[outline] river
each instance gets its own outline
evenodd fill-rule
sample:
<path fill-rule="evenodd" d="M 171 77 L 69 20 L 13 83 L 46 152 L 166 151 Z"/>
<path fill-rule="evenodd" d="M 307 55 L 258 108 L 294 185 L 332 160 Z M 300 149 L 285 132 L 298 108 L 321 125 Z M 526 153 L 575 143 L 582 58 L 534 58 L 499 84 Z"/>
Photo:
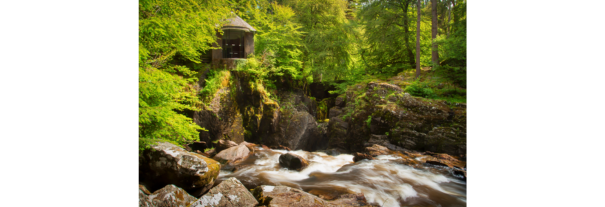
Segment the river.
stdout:
<path fill-rule="evenodd" d="M 341 194 L 354 193 L 363 193 L 368 203 L 380 206 L 408 206 L 412 205 L 427 206 L 466 206 L 466 182 L 452 173 L 450 168 L 427 164 L 412 166 L 404 165 L 397 161 L 403 158 L 393 155 L 378 155 L 375 160 L 364 160 L 354 163 L 352 154 L 343 154 L 332 156 L 322 152 L 317 152 L 274 150 L 255 148 L 255 153 L 235 166 L 237 170 L 233 172 L 229 169 L 222 169 L 218 177 L 219 182 L 231 177 L 235 177 L 239 180 L 249 189 L 262 185 L 283 185 L 300 189 L 313 194 L 319 195 L 326 199 L 334 198 Z M 300 172 L 284 168 L 279 165 L 279 156 L 289 152 L 301 156 L 309 161 L 309 166 Z"/>

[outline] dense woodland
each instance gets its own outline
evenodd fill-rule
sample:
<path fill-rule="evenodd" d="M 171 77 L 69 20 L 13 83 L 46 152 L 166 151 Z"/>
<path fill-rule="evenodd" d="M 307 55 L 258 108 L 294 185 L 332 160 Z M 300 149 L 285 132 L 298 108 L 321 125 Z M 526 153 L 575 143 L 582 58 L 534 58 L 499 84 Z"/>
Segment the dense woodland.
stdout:
<path fill-rule="evenodd" d="M 192 0 L 139 0 L 139 143 L 141 148 L 153 141 L 162 140 L 181 145 L 198 139 L 199 130 L 206 130 L 195 124 L 183 111 L 198 111 L 208 103 L 207 94 L 213 94 L 228 75 L 221 71 L 212 71 L 206 78 L 206 85 L 199 92 L 194 87 L 201 69 L 205 67 L 200 57 L 213 49 L 212 44 L 217 41 L 216 33 L 227 18 L 235 13 L 256 29 L 254 54 L 240 64 L 236 70 L 251 74 L 255 83 L 269 91 L 278 89 L 276 82 L 288 82 L 290 86 L 306 90 L 310 84 L 320 82 L 335 87 L 330 93 L 337 94 L 343 93 L 348 87 L 357 83 L 397 76 L 411 75 L 413 82 L 404 90 L 412 95 L 432 99 L 441 99 L 453 102 L 466 102 L 466 1 L 461 0 Z M 421 68 L 432 68 L 425 71 Z M 267 97 L 272 97 L 268 91 Z"/>

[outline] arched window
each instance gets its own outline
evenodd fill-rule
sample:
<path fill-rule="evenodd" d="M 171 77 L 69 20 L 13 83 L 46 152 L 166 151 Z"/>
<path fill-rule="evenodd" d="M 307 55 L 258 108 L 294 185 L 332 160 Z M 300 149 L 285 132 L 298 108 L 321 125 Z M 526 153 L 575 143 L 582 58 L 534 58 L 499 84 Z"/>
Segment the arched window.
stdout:
<path fill-rule="evenodd" d="M 223 58 L 247 58 L 245 57 L 244 42 L 244 31 L 240 30 L 224 30 L 222 41 L 223 43 L 222 47 L 223 51 Z"/>

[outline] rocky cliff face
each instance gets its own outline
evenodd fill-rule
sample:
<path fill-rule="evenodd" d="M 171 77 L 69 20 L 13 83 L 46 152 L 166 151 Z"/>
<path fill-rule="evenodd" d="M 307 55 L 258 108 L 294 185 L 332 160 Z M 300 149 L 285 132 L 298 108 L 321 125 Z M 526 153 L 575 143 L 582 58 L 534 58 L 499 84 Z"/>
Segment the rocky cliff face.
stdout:
<path fill-rule="evenodd" d="M 314 98 L 307 96 L 301 91 L 290 89 L 286 91 L 272 91 L 271 99 L 263 85 L 253 81 L 249 74 L 232 71 L 230 83 L 215 94 L 209 107 L 194 115 L 195 122 L 210 131 L 200 133 L 200 141 L 214 141 L 220 139 L 234 140 L 237 144 L 245 140 L 250 142 L 264 144 L 271 147 L 283 146 L 294 150 L 299 149 L 313 151 L 331 148 L 346 151 L 362 151 L 371 134 L 385 135 L 390 142 L 400 147 L 413 150 L 440 152 L 461 156 L 466 155 L 466 104 L 456 104 L 443 101 L 414 97 L 404 92 L 400 86 L 382 82 L 373 82 L 355 85 L 336 98 L 327 98 L 318 103 Z M 325 118 L 329 118 L 329 123 L 317 123 Z M 329 110 L 322 109 L 333 105 Z"/>
<path fill-rule="evenodd" d="M 316 122 L 317 111 L 317 104 L 315 100 L 305 95 L 300 91 L 281 91 L 275 94 L 277 100 L 268 97 L 267 92 L 262 84 L 255 83 L 248 74 L 231 71 L 231 83 L 215 93 L 209 106 L 199 112 L 194 112 L 194 121 L 199 125 L 207 129 L 209 131 L 200 133 L 200 140 L 209 142 L 222 139 L 231 140 L 240 143 L 245 140 L 250 142 L 259 143 L 274 147 L 282 145 L 291 149 L 302 149 L 311 151 L 327 147 L 327 143 L 321 141 L 326 131 L 326 127 Z"/>
<path fill-rule="evenodd" d="M 404 92 L 399 86 L 386 83 L 371 82 L 365 85 L 359 84 L 351 88 L 336 99 L 336 106 L 330 109 L 330 121 L 328 127 L 328 147 L 349 149 L 355 151 L 362 151 L 364 142 L 368 142 L 371 134 L 385 135 L 390 142 L 407 149 L 423 151 L 443 152 L 454 155 L 466 155 L 466 104 L 454 104 L 443 101 L 414 97 Z"/>

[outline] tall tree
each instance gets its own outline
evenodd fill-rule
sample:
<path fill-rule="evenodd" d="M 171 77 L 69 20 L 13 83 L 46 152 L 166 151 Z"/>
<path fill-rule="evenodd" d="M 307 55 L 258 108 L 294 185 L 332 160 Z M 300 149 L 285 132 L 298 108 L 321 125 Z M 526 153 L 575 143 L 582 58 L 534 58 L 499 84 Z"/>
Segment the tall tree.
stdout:
<path fill-rule="evenodd" d="M 416 39 L 416 80 L 420 75 L 420 33 L 421 13 L 421 6 L 420 4 L 421 0 L 418 0 L 417 3 L 417 20 Z"/>
<path fill-rule="evenodd" d="M 412 27 L 410 21 L 413 15 L 408 13 L 410 4 L 415 5 L 415 0 L 399 0 L 395 1 L 389 0 L 365 0 L 361 3 L 364 5 L 360 10 L 359 15 L 361 22 L 364 27 L 363 30 L 365 47 L 363 51 L 363 56 L 371 73 L 396 73 L 406 69 L 413 68 L 416 63 L 414 55 Z"/>
<path fill-rule="evenodd" d="M 431 33 L 432 37 L 432 61 L 434 65 L 439 63 L 438 46 L 435 42 L 434 42 L 437 36 L 438 32 L 438 28 L 437 9 L 437 0 L 431 0 L 432 14 L 432 29 Z"/>

